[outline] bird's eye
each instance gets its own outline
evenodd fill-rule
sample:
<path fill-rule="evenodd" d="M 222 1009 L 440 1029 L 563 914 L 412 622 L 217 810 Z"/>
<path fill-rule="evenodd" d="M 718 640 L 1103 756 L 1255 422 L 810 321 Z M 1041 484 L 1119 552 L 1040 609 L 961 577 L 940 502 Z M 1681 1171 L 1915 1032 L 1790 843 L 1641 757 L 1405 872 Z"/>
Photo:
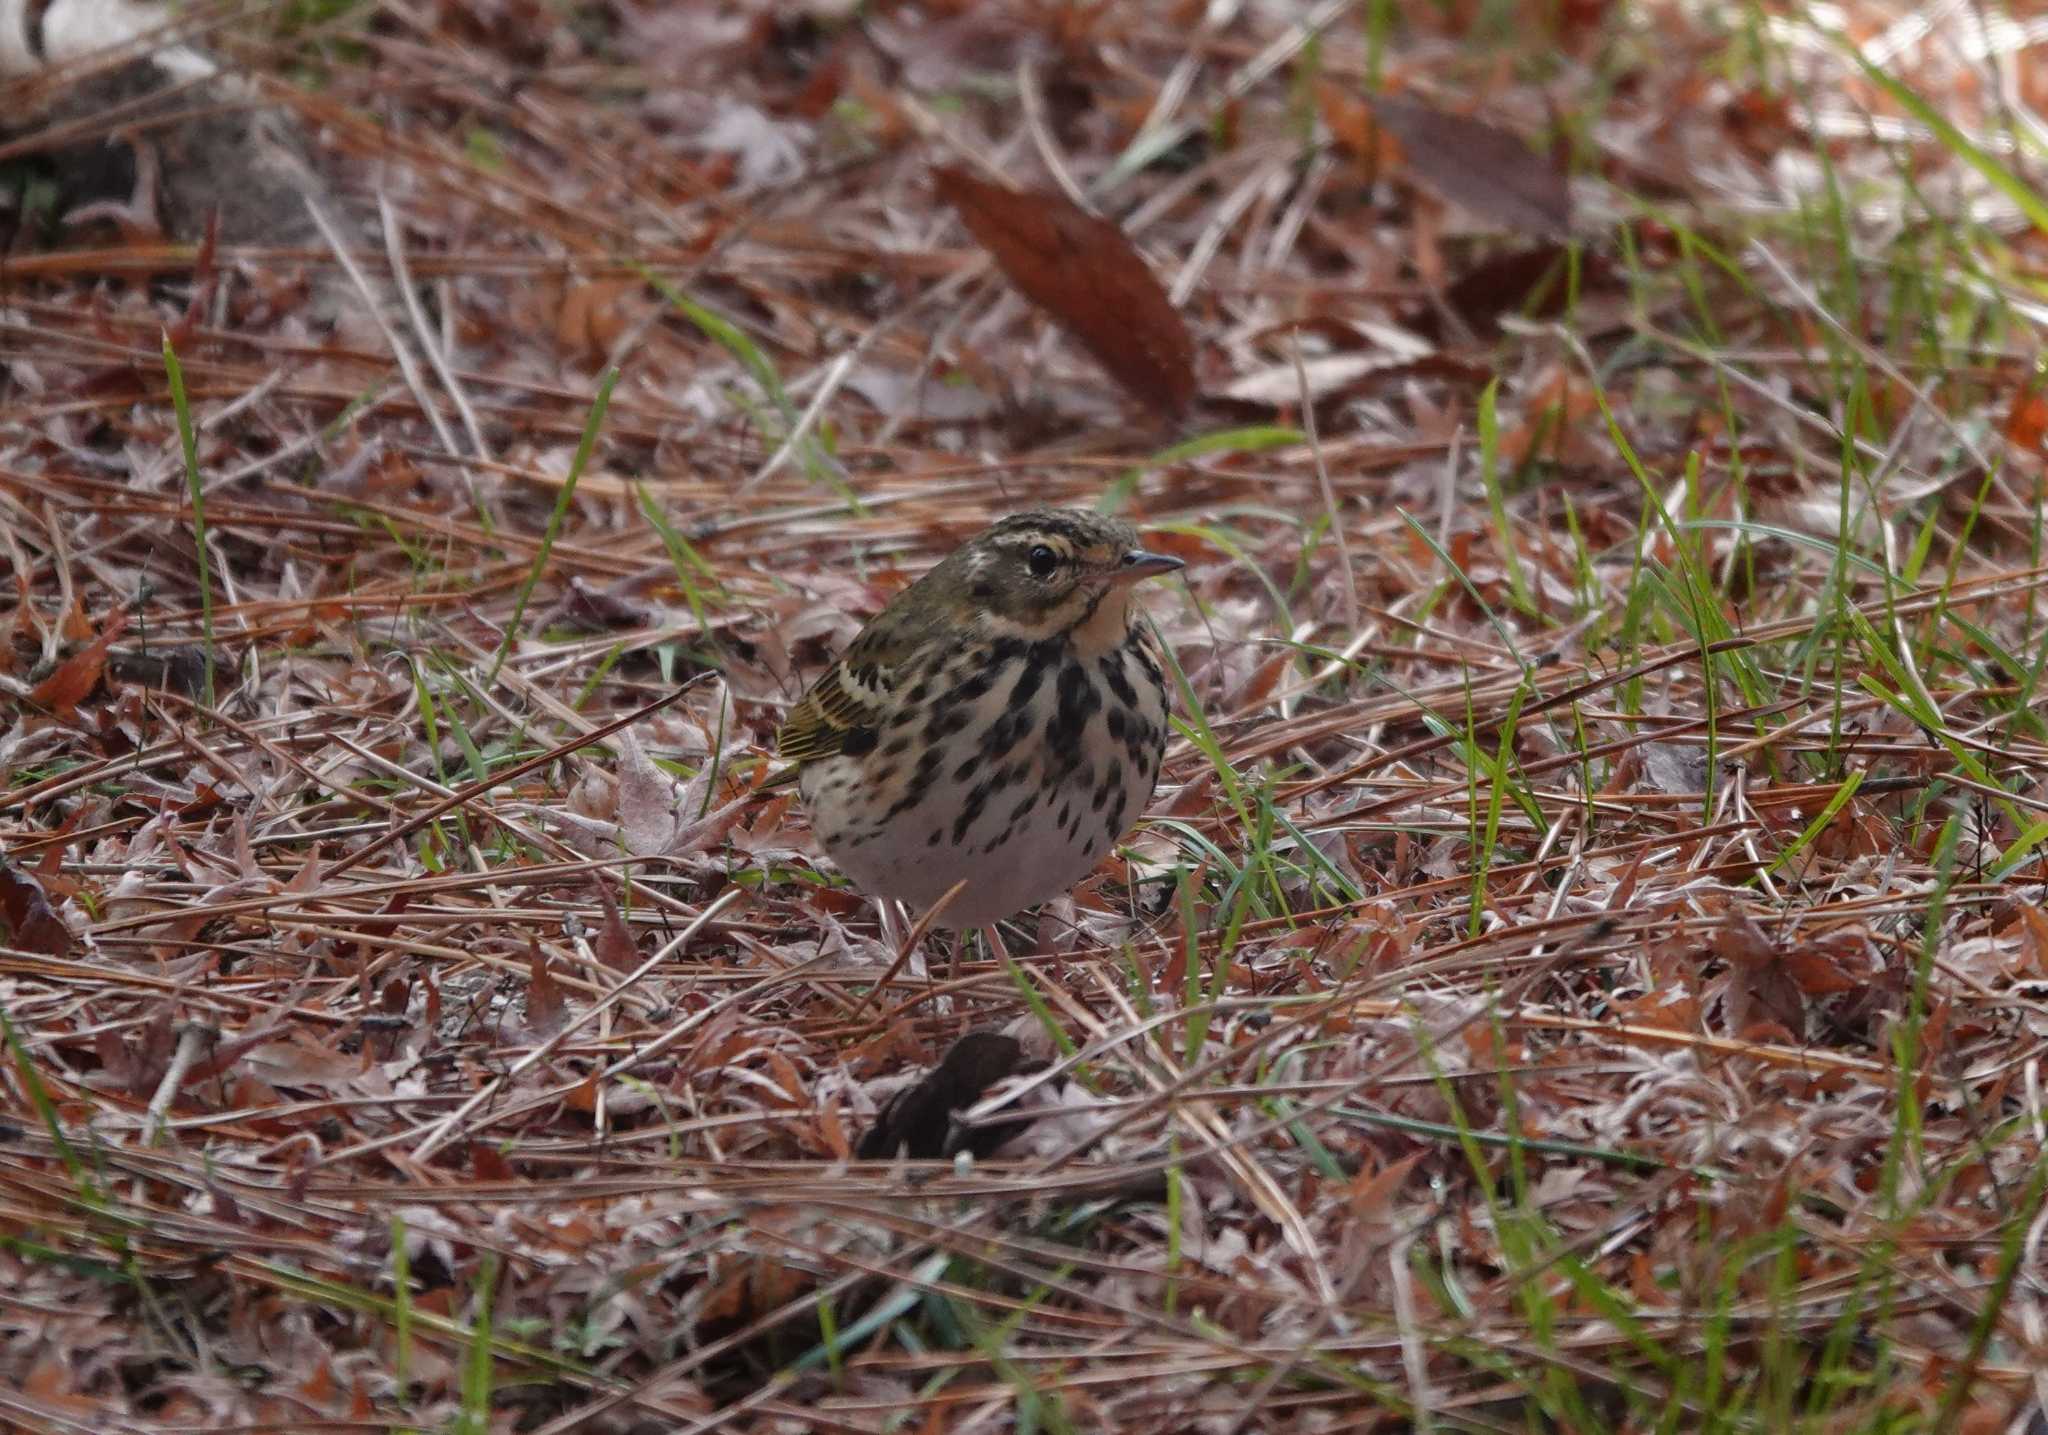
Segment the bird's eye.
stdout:
<path fill-rule="evenodd" d="M 1050 578 L 1058 567 L 1058 557 L 1050 547 L 1041 544 L 1033 546 L 1026 556 L 1028 566 L 1033 576 L 1040 579 Z"/>

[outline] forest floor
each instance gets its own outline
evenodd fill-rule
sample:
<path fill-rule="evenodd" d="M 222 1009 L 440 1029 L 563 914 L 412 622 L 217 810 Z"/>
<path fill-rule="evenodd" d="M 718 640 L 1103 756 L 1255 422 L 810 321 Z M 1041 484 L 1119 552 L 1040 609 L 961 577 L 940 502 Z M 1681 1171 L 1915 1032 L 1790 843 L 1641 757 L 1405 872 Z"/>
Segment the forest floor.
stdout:
<path fill-rule="evenodd" d="M 192 5 L 173 36 L 218 68 L 141 112 L 88 98 L 137 74 L 86 58 L 9 82 L 0 171 L 10 179 L 0 361 L 0 1427 L 39 1431 L 2035 1431 L 2048 1428 L 2042 1054 L 2048 1039 L 2048 571 L 2042 522 L 2048 302 L 2048 21 L 1975 6 L 1541 3 L 461 4 Z M 778 717 L 866 618 L 990 519 L 1040 503 L 1114 511 L 1188 565 L 1146 597 L 1175 665 L 1176 723 L 1153 808 L 1080 888 L 1008 927 L 1006 956 L 938 931 L 896 947 L 819 851 L 772 754 Z M 990 1158 L 855 1160 L 875 1112 L 970 1027 L 1007 1030 L 1053 1065 L 993 1092 L 1037 1118 Z M 117 193 L 87 192 L 88 155 L 116 158 Z"/>

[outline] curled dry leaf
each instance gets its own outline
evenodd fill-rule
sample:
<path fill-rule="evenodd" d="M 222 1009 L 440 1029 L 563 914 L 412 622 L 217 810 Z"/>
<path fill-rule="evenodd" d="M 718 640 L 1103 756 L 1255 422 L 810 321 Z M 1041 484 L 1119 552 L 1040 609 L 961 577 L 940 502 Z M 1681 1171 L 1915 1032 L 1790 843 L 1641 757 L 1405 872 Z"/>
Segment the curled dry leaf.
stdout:
<path fill-rule="evenodd" d="M 1413 176 L 1442 196 L 1508 228 L 1541 235 L 1563 235 L 1571 226 L 1571 200 L 1567 176 L 1553 161 L 1535 151 L 1510 132 L 1486 122 L 1444 112 L 1408 96 L 1378 96 L 1371 105 L 1381 125 L 1401 143 Z"/>
<path fill-rule="evenodd" d="M 1729 964 L 1731 972 L 1726 1001 L 1729 1027 L 1738 1034 L 1751 1029 L 1753 1013 L 1794 1040 L 1805 1028 L 1806 1002 L 1775 943 L 1747 912 L 1738 908 L 1729 910 L 1713 940 L 1713 952 Z"/>
<path fill-rule="evenodd" d="M 1494 255 L 1467 270 L 1447 287 L 1443 301 L 1476 332 L 1488 336 L 1498 331 L 1503 315 L 1519 314 L 1538 319 L 1555 318 L 1565 312 L 1572 287 L 1568 250 L 1557 242 L 1545 242 L 1531 247 Z M 1595 283 L 1608 283 L 1613 276 L 1599 256 L 1585 255 L 1577 282 L 1581 291 Z"/>
<path fill-rule="evenodd" d="M 625 922 L 614 894 L 602 879 L 593 884 L 603 909 L 604 916 L 594 947 L 595 954 L 604 965 L 614 970 L 628 971 L 639 965 L 641 958 L 631 931 Z"/>
<path fill-rule="evenodd" d="M 677 806 L 681 795 L 677 783 L 646 755 L 634 733 L 629 729 L 620 734 L 617 813 L 620 840 L 629 853 L 646 854 L 661 852 L 677 830 Z"/>
<path fill-rule="evenodd" d="M 1084 212 L 1059 193 L 1016 190 L 981 180 L 956 167 L 940 166 L 932 171 L 939 198 L 952 206 L 1017 289 L 1074 336 L 1133 396 L 1169 417 L 1181 417 L 1196 396 L 1193 338 L 1156 278 L 1117 225 Z"/>
<path fill-rule="evenodd" d="M 530 1024 L 544 1036 L 551 1036 L 561 1028 L 566 1018 L 566 1005 L 560 985 L 553 977 L 545 955 L 529 935 L 529 979 L 527 995 L 527 1016 Z"/>
<path fill-rule="evenodd" d="M 2005 436 L 2017 449 L 2034 454 L 2048 453 L 2048 395 L 2037 390 L 2023 389 L 2015 395 L 2004 425 Z"/>
<path fill-rule="evenodd" d="M 0 915 L 6 923 L 5 944 L 18 949 L 61 957 L 69 954 L 71 943 L 70 931 L 50 902 L 41 883 L 29 873 L 0 858 Z"/>
<path fill-rule="evenodd" d="M 68 718 L 99 683 L 107 664 L 109 644 L 125 629 L 127 618 L 126 610 L 116 610 L 98 638 L 63 662 L 29 693 L 30 702 Z"/>

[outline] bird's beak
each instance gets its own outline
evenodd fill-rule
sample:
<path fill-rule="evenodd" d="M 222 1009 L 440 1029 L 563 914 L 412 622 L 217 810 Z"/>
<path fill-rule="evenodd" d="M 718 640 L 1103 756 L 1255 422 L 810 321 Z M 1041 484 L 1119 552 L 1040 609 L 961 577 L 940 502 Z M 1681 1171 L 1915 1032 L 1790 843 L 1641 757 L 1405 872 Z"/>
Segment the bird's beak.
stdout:
<path fill-rule="evenodd" d="M 1177 571 L 1185 566 L 1183 559 L 1138 548 L 1126 551 L 1108 577 L 1111 584 L 1122 584 L 1161 574 Z"/>

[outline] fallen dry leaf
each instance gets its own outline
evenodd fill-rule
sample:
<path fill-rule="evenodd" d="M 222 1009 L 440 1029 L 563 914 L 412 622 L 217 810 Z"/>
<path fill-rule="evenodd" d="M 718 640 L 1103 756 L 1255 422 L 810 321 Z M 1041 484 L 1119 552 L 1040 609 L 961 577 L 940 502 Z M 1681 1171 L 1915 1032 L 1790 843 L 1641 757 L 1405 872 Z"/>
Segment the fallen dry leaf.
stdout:
<path fill-rule="evenodd" d="M 124 630 L 127 620 L 126 609 L 118 609 L 110 618 L 99 637 L 63 662 L 29 693 L 30 701 L 63 717 L 70 717 L 78 706 L 99 684 L 106 665 L 109 645 Z"/>
<path fill-rule="evenodd" d="M 6 944 L 24 950 L 62 957 L 68 955 L 71 947 L 71 933 L 50 902 L 41 883 L 33 875 L 0 858 L 0 916 L 4 916 L 8 931 Z"/>
<path fill-rule="evenodd" d="M 1534 150 L 1510 132 L 1486 122 L 1444 112 L 1409 96 L 1382 96 L 1371 101 L 1374 114 L 1402 145 L 1410 174 L 1440 195 L 1508 228 L 1545 236 L 1562 236 L 1570 230 L 1572 211 L 1568 177 L 1552 160 Z"/>
<path fill-rule="evenodd" d="M 1731 978 L 1727 991 L 1728 1019 L 1731 1030 L 1748 1033 L 1758 1023 L 1751 1020 L 1751 1011 L 1761 1013 L 1762 1024 L 1783 1030 L 1791 1040 L 1805 1028 L 1806 1006 L 1804 996 L 1768 934 L 1744 911 L 1738 908 L 1729 910 L 1713 940 L 1713 951 L 1731 966 Z M 1776 1037 L 1755 1037 L 1766 1041 Z"/>
<path fill-rule="evenodd" d="M 603 964 L 615 970 L 628 971 L 639 965 L 641 958 L 630 929 L 624 921 L 616 899 L 607 884 L 600 880 L 593 884 L 603 910 L 603 918 L 594 946 L 594 953 Z"/>
<path fill-rule="evenodd" d="M 2008 441 L 2021 450 L 2036 453 L 2048 452 L 2048 395 L 2037 389 L 2025 389 L 2016 394 L 2005 421 L 2004 432 Z"/>
<path fill-rule="evenodd" d="M 1487 257 L 1448 285 L 1443 297 L 1447 306 L 1481 335 L 1497 333 L 1502 316 L 1521 313 L 1533 318 L 1553 318 L 1564 313 L 1570 290 L 1569 259 L 1564 245 L 1550 242 Z M 1596 258 L 1588 255 L 1578 280 L 1582 288 L 1595 278 Z M 1597 277 L 1605 278 L 1603 263 Z"/>
<path fill-rule="evenodd" d="M 566 1016 L 566 1008 L 562 989 L 551 973 L 546 956 L 533 938 L 529 936 L 529 977 L 526 1006 L 527 1017 L 531 1026 L 543 1036 L 551 1036 L 561 1028 Z"/>
<path fill-rule="evenodd" d="M 979 179 L 956 167 L 940 166 L 931 171 L 940 198 L 950 205 L 1015 286 L 1067 330 L 1134 396 L 1171 418 L 1183 415 L 1197 393 L 1193 340 L 1152 271 L 1115 224 L 1082 211 L 1061 194 L 1015 190 Z"/>

